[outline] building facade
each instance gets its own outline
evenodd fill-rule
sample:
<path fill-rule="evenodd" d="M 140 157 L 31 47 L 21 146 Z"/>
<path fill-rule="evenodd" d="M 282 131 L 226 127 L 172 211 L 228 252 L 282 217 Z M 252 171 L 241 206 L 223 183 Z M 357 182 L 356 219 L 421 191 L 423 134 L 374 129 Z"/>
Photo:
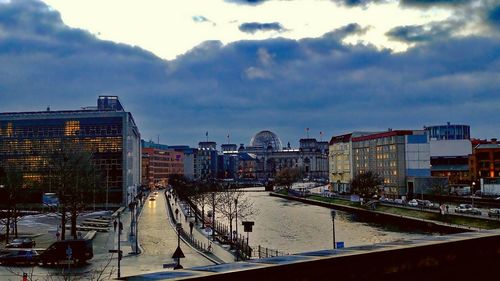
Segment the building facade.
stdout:
<path fill-rule="evenodd" d="M 168 184 L 168 180 L 171 175 L 180 175 L 184 176 L 184 156 L 183 152 L 170 149 L 146 148 L 142 148 L 142 161 L 143 169 L 142 180 L 143 184 L 149 186 L 150 188 L 159 187 L 166 187 Z"/>
<path fill-rule="evenodd" d="M 199 142 L 199 146 L 196 155 L 196 161 L 194 165 L 194 178 L 197 180 L 208 180 L 217 178 L 217 173 L 218 169 L 217 164 L 217 160 L 218 152 L 216 146 L 216 142 L 208 141 L 203 142 Z"/>
<path fill-rule="evenodd" d="M 101 188 L 106 189 L 106 196 L 111 203 L 127 204 L 134 190 L 140 185 L 141 177 L 141 156 L 140 134 L 131 113 L 125 111 L 117 96 L 99 96 L 96 107 L 87 107 L 77 110 L 52 111 L 48 109 L 40 112 L 20 112 L 0 113 L 0 165 L 18 167 L 25 179 L 34 182 L 43 182 L 50 174 L 49 158 L 52 153 L 65 145 L 91 152 L 93 156 L 93 160 L 102 176 Z"/>
<path fill-rule="evenodd" d="M 353 177 L 352 156 L 352 137 L 358 137 L 373 133 L 363 132 L 354 132 L 348 134 L 333 136 L 329 143 L 329 178 L 332 191 L 341 193 L 350 192 L 350 183 Z"/>
<path fill-rule="evenodd" d="M 451 186 L 459 188 L 470 184 L 469 163 L 469 156 L 472 152 L 472 145 L 470 139 L 470 125 L 455 125 L 448 122 L 446 125 L 428 126 L 423 126 L 430 138 L 431 160 L 431 175 L 437 177 L 447 177 Z"/>
<path fill-rule="evenodd" d="M 371 134 L 358 137 L 352 138 L 352 158 L 353 176 L 370 171 L 377 173 L 383 178 L 383 187 L 385 195 L 396 196 L 411 194 L 415 191 L 411 185 L 407 187 L 407 180 L 411 177 L 430 177 L 430 153 L 429 140 L 427 134 L 421 130 L 390 130 L 386 132 Z"/>
<path fill-rule="evenodd" d="M 240 144 L 239 153 L 248 153 L 250 157 L 244 158 L 255 158 L 254 170 L 255 178 L 264 182 L 275 177 L 278 172 L 284 168 L 299 168 L 303 173 L 306 178 L 328 180 L 328 142 L 318 141 L 313 138 L 299 139 L 299 149 L 292 149 L 289 143 L 284 149 L 281 142 L 277 135 L 270 131 L 261 131 L 252 137 L 249 147 L 245 147 Z"/>
<path fill-rule="evenodd" d="M 446 125 L 426 126 L 425 125 L 424 129 L 428 134 L 431 140 L 457 140 L 470 139 L 470 125 L 461 125 L 451 124 L 448 121 Z"/>
<path fill-rule="evenodd" d="M 485 179 L 488 181 L 497 180 L 500 176 L 500 145 L 496 139 L 491 139 L 491 141 L 487 143 L 481 143 L 474 147 L 472 155 L 470 156 L 469 163 L 471 176 L 471 180 L 476 184 L 476 190 L 479 186 L 479 179 Z"/>

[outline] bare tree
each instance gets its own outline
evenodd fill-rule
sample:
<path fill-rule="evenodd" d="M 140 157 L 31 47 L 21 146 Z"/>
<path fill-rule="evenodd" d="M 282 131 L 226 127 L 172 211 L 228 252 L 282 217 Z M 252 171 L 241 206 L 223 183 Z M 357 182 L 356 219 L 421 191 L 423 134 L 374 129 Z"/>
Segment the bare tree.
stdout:
<path fill-rule="evenodd" d="M 92 197 L 91 194 L 98 174 L 92 160 L 92 154 L 80 148 L 74 148 L 67 146 L 63 146 L 60 150 L 56 151 L 51 157 L 50 162 L 51 168 L 52 184 L 56 187 L 58 194 L 60 203 L 61 223 L 61 239 L 65 240 L 65 227 L 67 220 L 68 212 L 70 217 L 71 227 L 71 234 L 75 240 L 77 238 L 76 223 L 79 213 L 89 204 Z"/>
<path fill-rule="evenodd" d="M 218 198 L 217 203 L 216 210 L 229 222 L 230 232 L 230 238 L 232 242 L 233 228 L 233 221 L 237 218 L 244 219 L 257 213 L 253 206 L 253 202 L 246 197 L 244 192 L 238 189 L 227 189 L 217 193 Z"/>
<path fill-rule="evenodd" d="M 24 180 L 23 176 L 21 172 L 12 167 L 5 167 L 7 168 L 0 167 L 0 184 L 3 188 L 4 193 L 6 202 L 6 214 L 4 222 L 5 224 L 6 233 L 5 237 L 7 242 L 9 241 L 9 237 L 12 225 L 15 238 L 18 234 L 17 226 L 18 216 L 19 216 L 17 206 L 19 191 L 24 185 Z"/>

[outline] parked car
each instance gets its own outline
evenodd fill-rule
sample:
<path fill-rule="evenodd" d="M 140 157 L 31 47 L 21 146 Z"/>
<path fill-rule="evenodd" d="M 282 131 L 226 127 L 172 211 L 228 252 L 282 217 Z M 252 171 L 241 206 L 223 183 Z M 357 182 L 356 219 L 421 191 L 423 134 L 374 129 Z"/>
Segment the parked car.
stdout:
<path fill-rule="evenodd" d="M 17 238 L 15 239 L 14 239 L 9 243 L 6 246 L 6 248 L 33 248 L 36 244 L 36 242 L 30 238 Z"/>
<path fill-rule="evenodd" d="M 415 199 L 413 199 L 409 201 L 408 204 L 409 206 L 416 207 L 418 206 L 418 201 Z"/>
<path fill-rule="evenodd" d="M 49 264 L 68 264 L 68 263 L 77 265 L 84 263 L 88 260 L 92 259 L 93 255 L 93 251 L 92 240 L 78 239 L 73 240 L 67 240 L 57 241 L 47 248 L 44 252 L 40 254 L 38 259 L 40 263 L 44 265 Z"/>
<path fill-rule="evenodd" d="M 455 212 L 458 213 L 468 213 L 472 208 L 473 207 L 469 204 L 461 204 L 455 208 Z"/>
<path fill-rule="evenodd" d="M 489 218 L 490 217 L 500 218 L 500 209 L 496 208 L 491 208 L 493 209 L 489 209 L 488 214 Z"/>
<path fill-rule="evenodd" d="M 477 208 L 472 208 L 466 213 L 470 214 L 475 215 L 480 215 L 483 213 Z"/>
<path fill-rule="evenodd" d="M 403 205 L 405 204 L 405 201 L 402 199 L 394 199 L 394 203 L 396 204 Z"/>
<path fill-rule="evenodd" d="M 426 207 L 428 208 L 433 207 L 433 203 L 431 201 L 427 200 L 418 200 L 417 198 L 418 205 L 422 207 Z"/>
<path fill-rule="evenodd" d="M 0 264 L 5 265 L 28 264 L 37 264 L 39 255 L 37 251 L 32 249 L 12 249 L 9 251 L 2 251 L 0 255 Z"/>

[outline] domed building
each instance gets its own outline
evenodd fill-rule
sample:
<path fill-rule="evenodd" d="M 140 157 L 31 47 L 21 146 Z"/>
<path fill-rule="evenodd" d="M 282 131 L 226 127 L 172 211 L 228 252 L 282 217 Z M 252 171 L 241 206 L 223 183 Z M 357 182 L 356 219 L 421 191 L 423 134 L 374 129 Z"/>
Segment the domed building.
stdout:
<path fill-rule="evenodd" d="M 258 132 L 256 135 L 255 134 L 252 138 L 250 142 L 250 146 L 258 149 L 259 148 L 267 150 L 276 151 L 281 151 L 282 149 L 282 145 L 281 141 L 278 136 L 274 133 L 270 131 L 266 130 Z"/>
<path fill-rule="evenodd" d="M 273 177 L 282 169 L 288 167 L 300 168 L 303 172 L 305 177 L 327 179 L 328 177 L 328 142 L 317 141 L 315 138 L 300 139 L 300 148 L 291 148 L 289 142 L 286 148 L 283 147 L 280 138 L 274 133 L 268 130 L 263 130 L 254 135 L 246 148 L 241 144 L 238 150 L 240 158 L 240 176 L 246 177 L 250 177 L 261 180 L 266 180 Z M 243 155 L 247 157 L 240 157 Z"/>

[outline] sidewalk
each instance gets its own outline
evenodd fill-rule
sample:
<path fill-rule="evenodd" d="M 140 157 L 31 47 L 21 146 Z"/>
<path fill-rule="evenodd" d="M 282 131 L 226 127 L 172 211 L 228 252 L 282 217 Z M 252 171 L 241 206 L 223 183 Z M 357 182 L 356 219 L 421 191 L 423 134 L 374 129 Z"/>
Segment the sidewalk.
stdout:
<path fill-rule="evenodd" d="M 233 253 L 227 249 L 230 246 L 224 246 L 220 244 L 216 241 L 212 241 L 211 232 L 207 232 L 206 230 L 201 228 L 201 221 L 196 225 L 194 216 L 189 217 L 188 212 L 189 207 L 188 207 L 187 203 L 178 201 L 176 204 L 174 200 L 170 200 L 169 201 L 167 197 L 167 201 L 171 206 L 174 212 L 176 208 L 180 210 L 179 217 L 177 221 L 181 223 L 183 228 L 186 233 L 190 233 L 190 228 L 189 223 L 193 222 L 194 225 L 192 234 L 193 238 L 207 245 L 211 243 L 212 248 L 212 252 L 203 252 L 206 256 L 212 257 L 219 263 L 233 263 L 236 259 Z"/>

